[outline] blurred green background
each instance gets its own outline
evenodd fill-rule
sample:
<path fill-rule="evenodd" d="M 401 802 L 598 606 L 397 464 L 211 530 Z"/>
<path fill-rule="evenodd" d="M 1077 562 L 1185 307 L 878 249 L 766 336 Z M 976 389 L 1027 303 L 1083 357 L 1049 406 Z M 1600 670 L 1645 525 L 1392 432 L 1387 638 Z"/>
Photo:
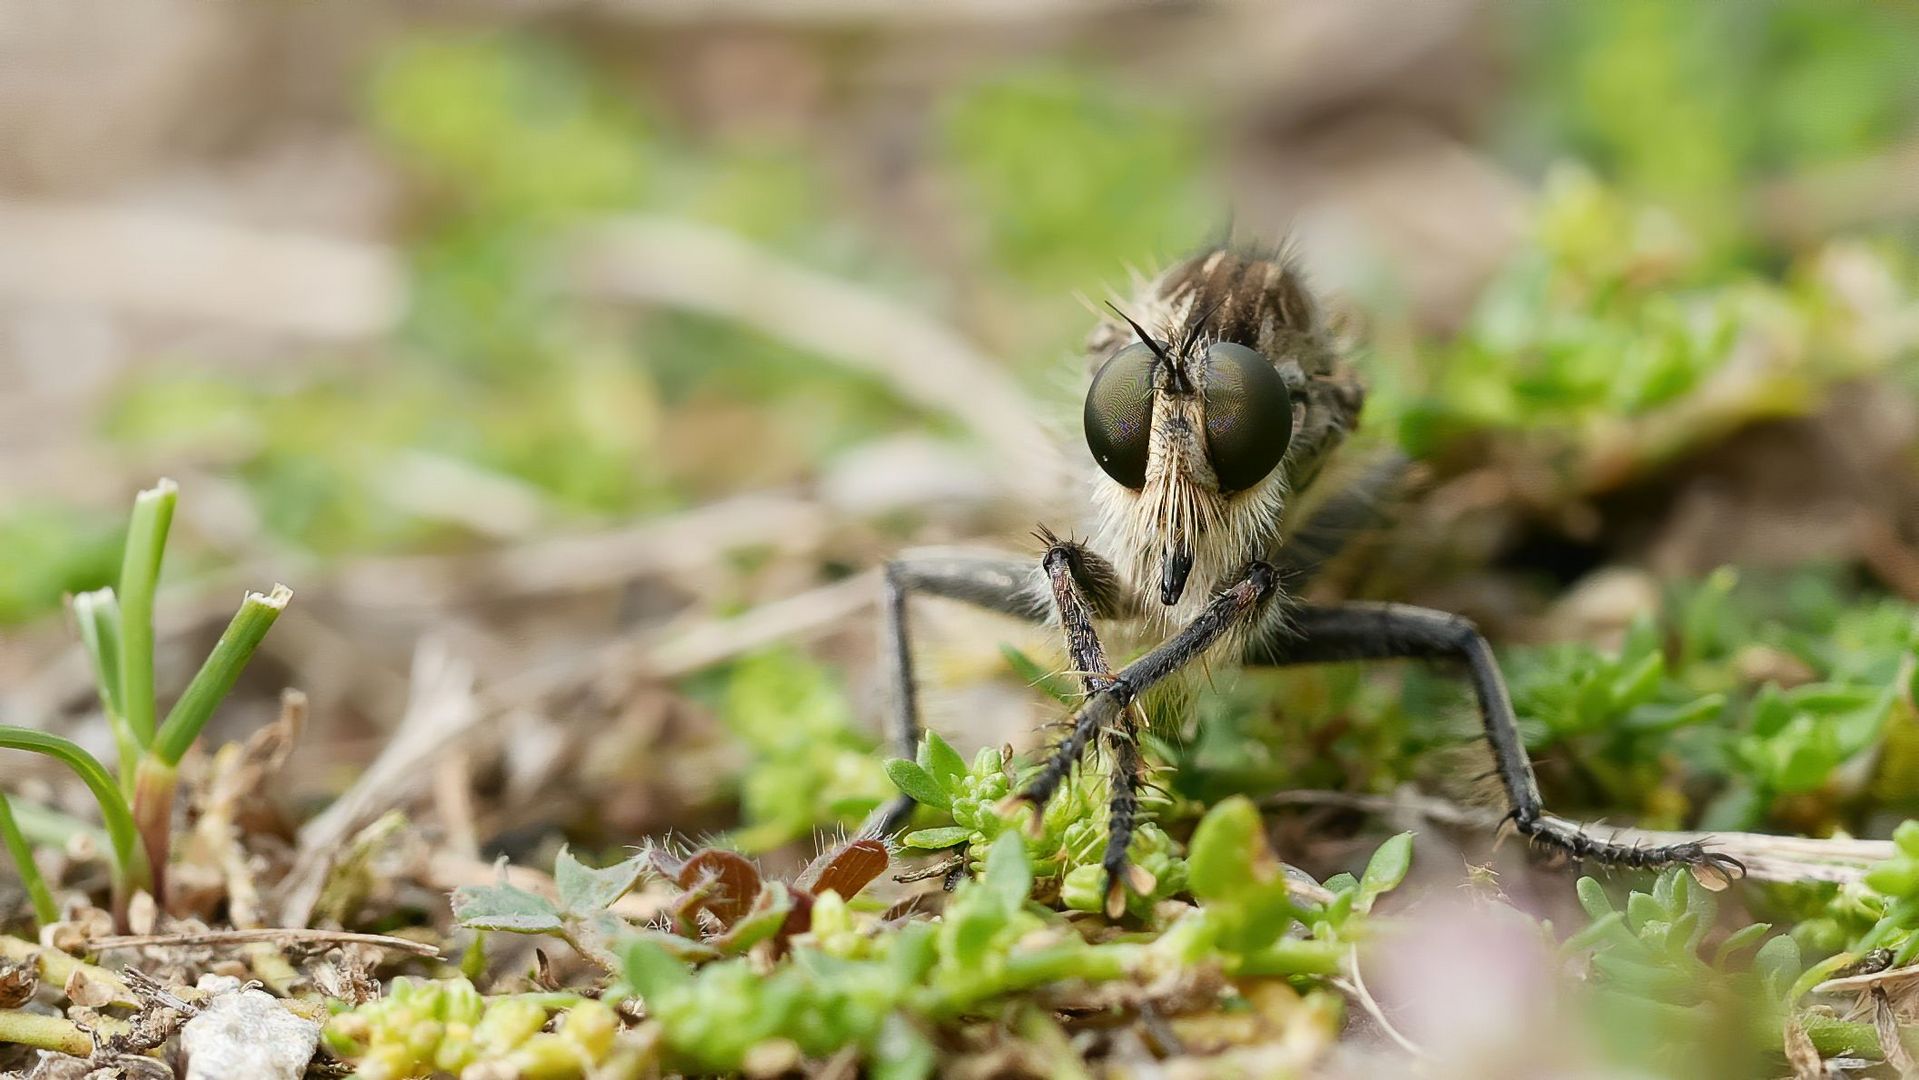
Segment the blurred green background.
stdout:
<path fill-rule="evenodd" d="M 949 325 L 1044 397 L 1088 320 L 1073 293 L 1096 296 L 1236 225 L 1241 236 L 1297 230 L 1306 261 L 1372 321 L 1388 373 L 1368 424 L 1426 454 L 1483 427 L 1555 427 L 1659 408 L 1709 377 L 1756 317 L 1799 322 L 1807 379 L 1886 362 L 1888 349 L 1821 322 L 1843 298 L 1812 267 L 1833 236 L 1857 237 L 1901 286 L 1911 280 L 1919 18 L 1909 3 L 1443 4 L 1405 21 L 1369 5 L 1040 6 L 1032 15 L 843 14 L 743 5 L 734 17 L 583 4 L 541 19 L 474 8 L 413 17 L 266 4 L 199 10 L 144 44 L 140 70 L 97 83 L 87 64 L 42 79 L 43 106 L 8 104 L 10 216 L 58 210 L 101 219 L 3 232 L 9 430 L 0 446 L 0 622 L 30 622 L 51 612 L 63 592 L 107 582 L 123 492 L 155 471 L 203 471 L 231 481 L 248 517 L 211 564 L 257 543 L 322 558 L 467 546 L 502 534 L 621 521 L 817 476 L 839 453 L 894 433 L 960 433 L 873 378 L 739 323 L 665 305 L 615 312 L 565 287 L 560 239 L 611 214 L 663 215 L 710 225 Z M 219 274 L 249 275 L 246 264 L 204 268 L 165 288 L 131 214 L 343 245 L 374 268 L 276 263 L 281 310 L 245 312 L 246 288 L 223 299 Z M 28 57 L 134 49 L 137 26 L 95 28 L 43 11 L 11 28 Z M 481 494 L 466 509 L 408 497 L 396 470 L 511 494 L 516 518 L 490 524 Z M 40 243 L 91 242 L 98 292 L 34 282 Z M 334 324 L 302 314 L 307 288 L 368 290 Z M 220 259 L 218 234 L 176 254 Z M 1683 299 L 1700 288 L 1719 290 L 1702 313 Z"/>

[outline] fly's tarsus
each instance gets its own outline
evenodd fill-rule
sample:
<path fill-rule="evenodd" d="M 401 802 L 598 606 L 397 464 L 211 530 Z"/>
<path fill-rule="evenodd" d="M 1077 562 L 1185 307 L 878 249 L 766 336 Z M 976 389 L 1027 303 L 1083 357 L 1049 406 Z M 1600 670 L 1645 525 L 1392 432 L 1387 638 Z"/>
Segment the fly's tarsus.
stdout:
<path fill-rule="evenodd" d="M 1642 842 L 1626 843 L 1596 836 L 1586 827 L 1549 815 L 1541 815 L 1527 820 L 1515 813 L 1509 816 L 1520 833 L 1536 844 L 1562 852 L 1577 860 L 1598 862 L 1609 866 L 1648 870 L 1682 866 L 1713 874 L 1726 881 L 1742 879 L 1746 873 L 1745 865 L 1734 856 L 1712 849 L 1709 840 L 1692 840 L 1660 845 L 1647 845 Z"/>

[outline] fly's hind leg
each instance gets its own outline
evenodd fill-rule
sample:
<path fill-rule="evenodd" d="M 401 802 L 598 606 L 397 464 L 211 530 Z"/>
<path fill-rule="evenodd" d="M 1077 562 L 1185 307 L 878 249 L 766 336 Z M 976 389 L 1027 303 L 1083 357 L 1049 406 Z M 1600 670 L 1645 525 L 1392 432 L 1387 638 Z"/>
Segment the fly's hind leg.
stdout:
<path fill-rule="evenodd" d="M 1489 644 L 1468 619 L 1440 611 L 1391 603 L 1351 603 L 1332 607 L 1302 606 L 1292 610 L 1285 626 L 1249 646 L 1244 659 L 1248 664 L 1285 665 L 1342 661 L 1422 658 L 1461 662 L 1470 679 L 1508 803 L 1509 817 L 1522 835 L 1575 856 L 1629 867 L 1696 866 L 1728 876 L 1743 875 L 1742 863 L 1695 840 L 1647 848 L 1596 837 L 1578 823 L 1547 813 L 1519 732 L 1511 700 Z"/>
<path fill-rule="evenodd" d="M 892 691 L 888 736 L 899 756 L 914 758 L 921 733 L 908 613 L 908 598 L 917 593 L 967 602 L 981 608 L 1037 623 L 1046 620 L 1049 605 L 1033 584 L 1030 562 L 1011 556 L 930 550 L 908 553 L 888 563 L 884 571 L 881 601 L 886 658 Z M 860 837 L 881 837 L 897 831 L 911 814 L 915 801 L 903 794 L 875 810 L 861 827 Z"/>

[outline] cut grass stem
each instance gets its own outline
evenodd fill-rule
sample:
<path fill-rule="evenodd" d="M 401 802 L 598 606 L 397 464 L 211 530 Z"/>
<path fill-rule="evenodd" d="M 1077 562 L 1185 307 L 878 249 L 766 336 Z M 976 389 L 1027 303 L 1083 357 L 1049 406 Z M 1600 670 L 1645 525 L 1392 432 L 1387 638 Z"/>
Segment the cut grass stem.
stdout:
<path fill-rule="evenodd" d="M 149 860 L 155 896 L 164 899 L 170 850 L 172 818 L 178 764 L 230 690 L 292 595 L 284 585 L 276 585 L 269 595 L 250 593 L 202 666 L 168 714 L 136 768 L 132 809 Z"/>
<path fill-rule="evenodd" d="M 122 977 L 109 970 L 82 961 L 62 951 L 9 935 L 0 935 L 0 959 L 31 966 L 45 983 L 64 987 L 76 974 L 83 974 L 88 980 L 113 991 L 116 1004 L 138 1005 L 139 1001 Z"/>
<path fill-rule="evenodd" d="M 269 594 L 248 593 L 238 611 L 208 657 L 166 717 L 151 743 L 151 755 L 170 767 L 175 767 L 197 738 L 215 709 L 226 696 L 293 594 L 286 586 L 276 584 Z"/>
<path fill-rule="evenodd" d="M 80 1057 L 90 1055 L 95 1047 L 91 1036 L 74 1022 L 64 1018 L 16 1009 L 0 1009 L 0 1044 L 15 1044 Z"/>
<path fill-rule="evenodd" d="M 163 478 L 152 488 L 139 492 L 134 503 L 124 553 L 118 593 L 121 611 L 120 704 L 133 737 L 143 748 L 153 741 L 157 715 L 154 680 L 154 600 L 166 541 L 177 500 L 177 484 Z"/>

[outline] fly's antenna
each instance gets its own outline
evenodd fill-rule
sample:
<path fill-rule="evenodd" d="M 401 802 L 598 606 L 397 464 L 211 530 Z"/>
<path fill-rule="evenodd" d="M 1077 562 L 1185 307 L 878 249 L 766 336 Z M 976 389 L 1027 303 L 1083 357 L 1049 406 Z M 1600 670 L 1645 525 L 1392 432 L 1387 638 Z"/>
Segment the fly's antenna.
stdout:
<path fill-rule="evenodd" d="M 1206 326 L 1219 311 L 1224 308 L 1231 297 L 1230 294 L 1220 298 L 1215 304 L 1196 320 L 1190 320 L 1184 337 L 1179 346 L 1179 353 L 1183 356 L 1190 356 Z"/>
<path fill-rule="evenodd" d="M 1174 390 L 1181 393 L 1192 393 L 1193 387 L 1183 366 L 1173 354 L 1169 353 L 1164 344 L 1153 338 L 1146 329 L 1109 301 L 1108 307 L 1131 327 L 1141 342 L 1146 345 L 1158 361 L 1165 364 L 1171 375 Z"/>
<path fill-rule="evenodd" d="M 1107 305 L 1114 313 L 1131 327 L 1141 342 L 1146 345 L 1156 358 L 1171 365 L 1172 360 L 1162 343 L 1153 338 L 1145 328 L 1109 301 Z"/>

